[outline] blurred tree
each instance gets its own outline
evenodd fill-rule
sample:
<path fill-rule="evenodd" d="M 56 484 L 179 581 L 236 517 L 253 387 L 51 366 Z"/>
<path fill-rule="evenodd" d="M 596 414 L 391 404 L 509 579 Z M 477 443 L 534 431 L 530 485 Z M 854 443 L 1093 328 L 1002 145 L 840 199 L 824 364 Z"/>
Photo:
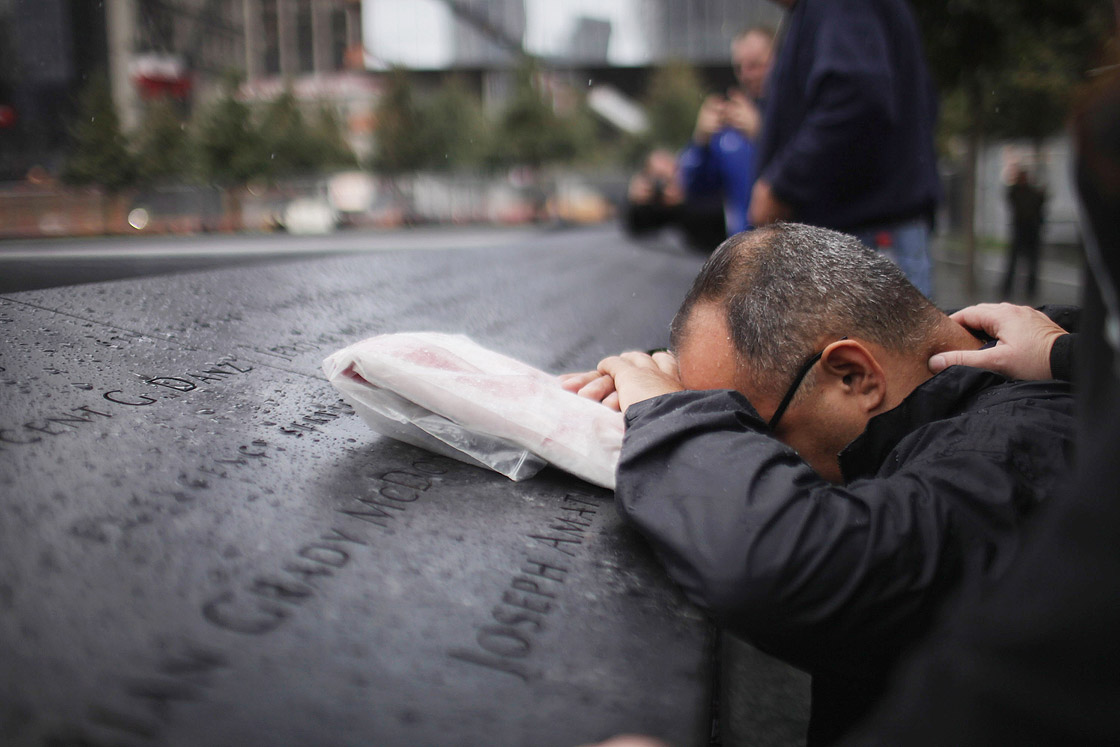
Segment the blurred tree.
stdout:
<path fill-rule="evenodd" d="M 267 176 L 272 177 L 311 173 L 317 165 L 317 149 L 294 94 L 289 87 L 264 107 L 259 126 L 262 161 L 267 164 Z"/>
<path fill-rule="evenodd" d="M 201 176 L 221 188 L 223 197 L 223 223 L 225 228 L 236 231 L 242 228 L 241 189 L 250 181 L 269 175 L 270 167 L 259 130 L 255 127 L 249 107 L 237 99 L 238 78 L 231 74 L 223 81 L 221 94 L 206 109 L 199 113 L 194 132 L 194 140 Z"/>
<path fill-rule="evenodd" d="M 357 167 L 357 157 L 346 139 L 344 129 L 335 109 L 327 104 L 319 106 L 318 116 L 311 129 L 311 137 L 317 151 L 316 160 L 320 167 L 325 170 Z"/>
<path fill-rule="evenodd" d="M 617 145 L 612 145 L 605 136 L 606 131 L 590 107 L 585 94 L 572 90 L 572 100 L 561 113 L 567 132 L 566 137 L 571 142 L 572 155 L 571 160 L 580 163 L 603 163 L 613 158 L 617 159 Z"/>
<path fill-rule="evenodd" d="M 685 61 L 676 60 L 657 67 L 649 79 L 644 97 L 644 102 L 650 124 L 647 147 L 662 146 L 677 150 L 682 148 L 688 143 L 694 128 L 697 114 L 704 95 L 704 87 L 694 68 Z"/>
<path fill-rule="evenodd" d="M 424 118 L 413 94 L 413 85 L 409 72 L 397 67 L 388 74 L 386 89 L 379 101 L 375 114 L 374 144 L 372 164 L 373 170 L 393 175 L 425 168 L 430 162 L 427 147 L 419 135 L 424 127 Z"/>
<path fill-rule="evenodd" d="M 499 135 L 492 156 L 499 164 L 519 164 L 537 169 L 546 164 L 570 161 L 582 153 L 586 142 L 585 122 L 581 122 L 582 107 L 573 100 L 568 107 L 568 116 L 557 115 L 552 93 L 544 89 L 538 64 L 527 58 L 516 72 L 514 91 L 506 108 L 502 114 L 498 129 Z"/>
<path fill-rule="evenodd" d="M 70 128 L 71 144 L 61 177 L 68 183 L 99 185 L 112 194 L 134 185 L 137 177 L 136 162 L 129 148 L 114 106 L 107 77 L 101 74 L 92 76 L 81 94 L 76 118 Z"/>
<path fill-rule="evenodd" d="M 199 114 L 194 136 L 199 159 L 198 165 L 204 178 L 223 187 L 238 186 L 268 174 L 270 170 L 263 147 L 261 134 L 255 126 L 249 107 L 236 98 L 237 79 L 231 77 L 224 81 L 221 95 Z"/>
<path fill-rule="evenodd" d="M 588 152 L 593 147 L 595 126 L 584 101 L 569 90 L 546 94 L 538 87 L 541 77 L 535 63 L 527 60 L 517 72 L 515 90 L 495 126 L 487 116 L 478 97 L 459 79 L 451 78 L 428 96 L 418 96 L 408 72 L 399 68 L 390 72 L 385 90 L 377 107 L 372 169 L 390 175 L 421 170 L 452 170 L 470 167 L 524 165 L 536 168 L 551 163 L 569 161 Z M 554 98 L 562 101 L 563 114 L 557 114 Z"/>
<path fill-rule="evenodd" d="M 192 163 L 190 139 L 178 105 L 167 98 L 159 98 L 148 105 L 143 121 L 133 137 L 139 180 L 148 183 L 181 179 L 190 174 Z"/>
<path fill-rule="evenodd" d="M 966 280 L 970 295 L 974 290 L 975 212 L 976 172 L 980 141 L 987 135 L 1031 138 L 1037 142 L 1059 130 L 1068 113 L 1072 95 L 1108 32 L 1108 6 L 1095 0 L 987 0 L 912 0 L 923 33 L 929 65 L 944 97 L 951 105 L 943 122 L 953 126 L 965 141 L 963 211 L 965 218 Z"/>
<path fill-rule="evenodd" d="M 344 136 L 338 117 L 326 105 L 320 105 L 315 119 L 309 123 L 290 87 L 265 107 L 260 124 L 262 158 L 268 165 L 268 175 L 272 178 L 283 176 L 312 174 L 355 165 L 356 159 Z"/>
<path fill-rule="evenodd" d="M 470 91 L 460 78 L 451 78 L 443 83 L 436 93 L 422 105 L 420 137 L 426 144 L 423 162 L 425 167 L 437 170 L 452 170 L 481 166 L 490 148 L 490 129 L 480 99 Z"/>

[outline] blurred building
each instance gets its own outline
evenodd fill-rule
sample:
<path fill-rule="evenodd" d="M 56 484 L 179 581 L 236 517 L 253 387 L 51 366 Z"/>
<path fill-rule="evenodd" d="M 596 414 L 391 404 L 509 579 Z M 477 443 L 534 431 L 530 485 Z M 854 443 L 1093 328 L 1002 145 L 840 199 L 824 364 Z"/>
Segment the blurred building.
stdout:
<path fill-rule="evenodd" d="M 228 74 L 243 78 L 247 92 L 274 95 L 288 80 L 303 99 L 336 105 L 344 121 L 360 129 L 372 102 L 369 83 L 362 74 L 361 0 L 50 0 L 0 0 L 0 180 L 21 179 L 34 165 L 56 170 L 67 140 L 67 125 L 74 116 L 78 94 L 93 75 L 107 75 L 123 127 L 130 130 L 140 122 L 145 100 L 166 96 L 183 102 L 184 111 L 209 98 Z M 364 146 L 366 138 L 354 133 L 353 142 Z"/>
<path fill-rule="evenodd" d="M 182 97 L 191 91 L 205 100 L 226 74 L 238 74 L 251 84 L 272 75 L 292 79 L 307 75 L 328 75 L 346 70 L 361 46 L 361 0 L 144 0 L 106 0 L 114 94 L 127 123 L 135 123 L 138 98 L 166 94 Z"/>
<path fill-rule="evenodd" d="M 641 15 L 645 21 L 654 63 L 672 59 L 686 60 L 696 65 L 728 65 L 730 43 L 737 33 L 751 25 L 777 26 L 783 14 L 781 7 L 768 0 L 642 0 L 644 9 Z"/>
<path fill-rule="evenodd" d="M 517 61 L 520 47 L 526 30 L 526 16 L 524 0 L 445 0 L 455 19 L 453 38 L 455 66 L 481 68 L 497 66 L 505 67 Z"/>
<path fill-rule="evenodd" d="M 624 66 L 645 67 L 673 59 L 685 60 L 697 66 L 728 65 L 730 42 L 738 32 L 752 25 L 778 26 L 783 14 L 782 6 L 771 0 L 633 0 L 627 6 L 627 26 L 637 25 L 646 50 L 644 59 L 628 59 Z M 452 48 L 447 58 L 447 67 L 460 70 L 503 67 L 516 64 L 519 57 L 518 47 L 525 44 L 527 24 L 525 0 L 439 0 L 450 12 Z M 611 27 L 611 17 L 618 18 L 618 5 L 604 7 L 602 14 L 584 10 L 562 48 L 524 50 L 544 59 L 552 68 L 585 61 L 607 65 L 608 55 L 603 53 L 618 30 Z M 409 29 L 418 38 L 404 42 L 413 46 L 426 46 L 431 30 L 426 28 Z M 370 3 L 390 4 L 395 0 L 366 0 Z"/>
<path fill-rule="evenodd" d="M 450 48 L 440 64 L 420 66 L 421 76 L 437 79 L 448 71 L 473 81 L 489 107 L 499 106 L 510 89 L 508 71 L 517 65 L 525 52 L 536 57 L 556 76 L 607 84 L 630 98 L 642 96 L 651 69 L 672 59 L 691 63 L 711 90 L 723 90 L 735 82 L 730 66 L 730 43 L 737 33 L 754 24 L 778 26 L 784 10 L 772 0 L 634 0 L 628 5 L 627 30 L 632 35 L 635 24 L 646 54 L 629 56 L 623 65 L 612 59 L 611 46 L 621 30 L 614 27 L 607 7 L 601 16 L 592 11 L 584 11 L 562 43 L 545 50 L 526 47 L 527 16 L 525 0 L 439 0 L 448 11 Z M 432 28 L 407 26 L 404 34 L 415 34 L 413 39 L 394 39 L 397 44 L 409 48 L 431 48 Z M 390 4 L 395 0 L 366 0 L 367 4 Z M 375 45 L 370 51 L 374 57 L 381 57 Z"/>
<path fill-rule="evenodd" d="M 581 17 L 577 21 L 570 40 L 567 56 L 573 63 L 604 65 L 608 64 L 608 57 L 612 26 L 609 21 L 585 17 Z"/>
<path fill-rule="evenodd" d="M 34 166 L 53 167 L 66 140 L 66 123 L 71 117 L 78 92 L 91 71 L 105 69 L 108 55 L 104 10 L 94 3 L 82 0 L 0 0 L 0 180 L 23 178 Z"/>
<path fill-rule="evenodd" d="M 354 50 L 361 48 L 361 0 L 236 0 L 243 7 L 246 47 L 245 69 L 249 79 L 270 75 L 296 76 L 302 74 L 321 74 L 341 71 L 348 68 L 354 60 Z"/>
<path fill-rule="evenodd" d="M 242 12 L 245 81 L 241 89 L 243 97 L 251 101 L 269 101 L 289 87 L 298 100 L 313 108 L 323 105 L 332 107 L 343 124 L 350 146 L 361 159 L 369 153 L 371 114 L 378 87 L 363 71 L 361 0 L 232 0 Z"/>

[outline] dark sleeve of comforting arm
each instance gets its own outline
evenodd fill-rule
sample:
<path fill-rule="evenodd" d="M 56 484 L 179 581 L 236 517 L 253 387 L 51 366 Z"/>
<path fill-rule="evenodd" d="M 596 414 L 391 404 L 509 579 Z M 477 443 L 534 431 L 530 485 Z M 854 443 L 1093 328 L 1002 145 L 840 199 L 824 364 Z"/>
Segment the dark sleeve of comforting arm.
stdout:
<path fill-rule="evenodd" d="M 1073 381 L 1075 355 L 1081 316 L 1081 308 L 1077 306 L 1052 304 L 1036 307 L 1055 323 L 1071 333 L 1058 338 L 1051 347 L 1050 360 L 1051 374 L 1053 378 L 1065 381 Z"/>
<path fill-rule="evenodd" d="M 1051 376 L 1056 379 L 1072 383 L 1074 376 L 1077 340 L 1079 335 L 1075 333 L 1070 333 L 1057 338 L 1053 344 L 1050 355 L 1050 362 Z"/>
<path fill-rule="evenodd" d="M 887 477 L 859 480 L 842 487 L 824 481 L 791 449 L 770 436 L 746 399 L 731 391 L 690 391 L 661 396 L 629 407 L 615 498 L 620 511 L 650 542 L 671 577 L 721 624 L 774 654 L 805 668 L 857 669 L 908 639 L 925 626 L 943 585 L 958 578 L 963 560 L 951 535 L 956 531 L 947 508 L 955 492 L 979 491 L 990 497 L 990 511 L 998 513 L 1013 503 L 1005 464 L 976 453 L 946 453 L 934 448 L 929 458 L 945 459 L 939 470 L 928 463 L 917 471 L 898 469 Z"/>

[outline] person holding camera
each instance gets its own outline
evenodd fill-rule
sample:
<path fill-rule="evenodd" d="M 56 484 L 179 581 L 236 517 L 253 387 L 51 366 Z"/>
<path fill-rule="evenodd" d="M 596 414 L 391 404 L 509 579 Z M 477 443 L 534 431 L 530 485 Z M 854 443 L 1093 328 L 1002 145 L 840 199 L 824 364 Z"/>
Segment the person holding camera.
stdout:
<path fill-rule="evenodd" d="M 710 94 L 701 105 L 691 142 L 679 159 L 682 184 L 689 199 L 695 200 L 715 195 L 722 199 L 727 235 L 737 233 L 750 227 L 747 216 L 755 167 L 755 140 L 761 130 L 764 90 L 773 54 L 774 30 L 764 27 L 752 27 L 735 36 L 731 48 L 734 71 L 740 86 L 730 90 L 726 96 Z"/>
<path fill-rule="evenodd" d="M 688 199 L 682 187 L 676 157 L 673 152 L 665 148 L 656 148 L 648 154 L 642 169 L 630 179 L 622 223 L 630 236 L 639 237 L 654 233 L 664 228 L 678 228 L 686 243 L 693 249 L 709 253 L 725 238 L 723 207 L 711 199 Z"/>

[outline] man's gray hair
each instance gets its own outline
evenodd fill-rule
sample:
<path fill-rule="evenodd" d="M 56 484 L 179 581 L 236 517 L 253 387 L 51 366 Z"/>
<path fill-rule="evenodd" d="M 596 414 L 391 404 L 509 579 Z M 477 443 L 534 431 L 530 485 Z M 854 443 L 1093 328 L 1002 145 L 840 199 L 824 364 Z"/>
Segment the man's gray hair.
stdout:
<path fill-rule="evenodd" d="M 849 337 L 872 341 L 894 352 L 922 354 L 944 315 L 909 282 L 896 264 L 854 237 L 831 230 L 793 223 L 782 223 L 734 235 L 723 242 L 704 265 L 674 319 L 671 331 L 672 348 L 677 350 L 691 311 L 699 303 L 717 302 L 724 310 L 740 365 L 748 364 L 752 381 L 770 395 L 780 396 L 804 361 L 817 352 L 822 337 L 829 341 Z"/>

